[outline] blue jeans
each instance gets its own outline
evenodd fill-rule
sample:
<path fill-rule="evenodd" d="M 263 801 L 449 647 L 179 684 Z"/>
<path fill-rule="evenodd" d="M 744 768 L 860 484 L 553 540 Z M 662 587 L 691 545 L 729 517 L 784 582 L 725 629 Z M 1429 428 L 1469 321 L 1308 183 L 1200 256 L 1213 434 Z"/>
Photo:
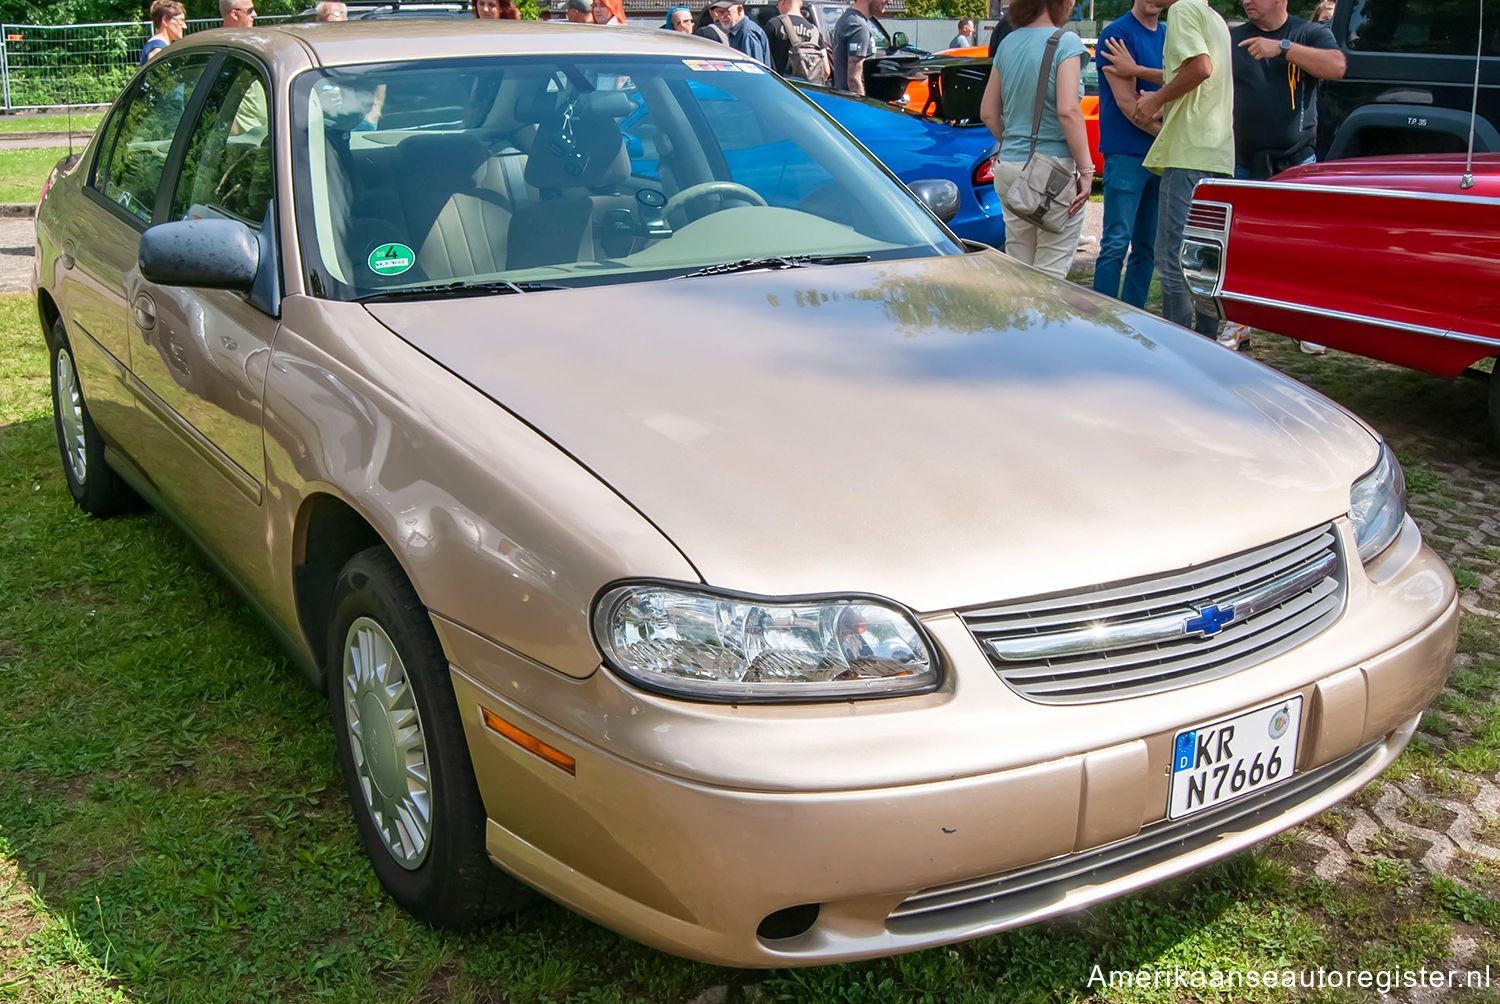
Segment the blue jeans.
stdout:
<path fill-rule="evenodd" d="M 1142 165 L 1143 158 L 1120 154 L 1109 154 L 1104 181 L 1103 232 L 1093 282 L 1094 290 L 1119 299 L 1135 307 L 1143 307 L 1148 296 L 1152 272 L 1156 236 L 1160 178 Z M 1124 286 L 1121 290 L 1121 272 L 1124 268 Z"/>
<path fill-rule="evenodd" d="M 1210 177 L 1218 177 L 1209 172 L 1193 169 L 1165 168 L 1160 179 L 1159 208 L 1155 251 L 1156 269 L 1160 280 L 1163 297 L 1162 310 L 1163 318 L 1209 337 L 1216 337 L 1219 319 L 1211 314 L 1196 313 L 1188 286 L 1181 269 L 1180 254 L 1186 222 L 1196 183 Z"/>

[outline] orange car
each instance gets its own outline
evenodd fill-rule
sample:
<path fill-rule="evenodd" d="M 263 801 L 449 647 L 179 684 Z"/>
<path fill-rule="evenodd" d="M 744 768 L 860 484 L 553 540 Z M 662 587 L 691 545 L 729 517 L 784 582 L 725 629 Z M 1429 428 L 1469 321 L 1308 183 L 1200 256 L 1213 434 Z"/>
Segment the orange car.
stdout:
<path fill-rule="evenodd" d="M 1091 61 L 1085 66 L 1083 75 L 1085 92 L 1079 103 L 1083 112 L 1091 157 L 1096 175 L 1102 176 L 1104 168 L 1104 159 L 1099 150 L 1099 129 L 1098 68 L 1093 61 L 1094 47 L 1088 46 Z M 920 114 L 929 114 L 929 78 L 925 76 L 908 83 L 898 103 Z M 935 54 L 947 61 L 966 58 L 988 61 L 988 49 L 984 45 L 949 49 Z"/>

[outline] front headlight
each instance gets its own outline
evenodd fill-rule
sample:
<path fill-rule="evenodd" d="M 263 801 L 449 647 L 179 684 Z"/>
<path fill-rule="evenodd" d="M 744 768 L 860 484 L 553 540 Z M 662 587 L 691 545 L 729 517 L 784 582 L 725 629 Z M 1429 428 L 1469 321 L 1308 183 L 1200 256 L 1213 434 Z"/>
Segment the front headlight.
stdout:
<path fill-rule="evenodd" d="M 642 583 L 610 588 L 597 599 L 593 614 L 594 635 L 608 666 L 642 686 L 694 698 L 729 702 L 831 700 L 910 693 L 935 688 L 938 676 L 929 645 L 911 617 L 893 605 L 862 598 L 779 600 L 721 595 L 684 587 Z"/>
<path fill-rule="evenodd" d="M 1374 467 L 1354 483 L 1351 489 L 1350 518 L 1354 527 L 1358 553 L 1362 561 L 1367 563 L 1384 551 L 1395 539 L 1401 528 L 1406 510 L 1406 491 L 1403 473 L 1392 451 L 1382 442 L 1379 457 Z"/>

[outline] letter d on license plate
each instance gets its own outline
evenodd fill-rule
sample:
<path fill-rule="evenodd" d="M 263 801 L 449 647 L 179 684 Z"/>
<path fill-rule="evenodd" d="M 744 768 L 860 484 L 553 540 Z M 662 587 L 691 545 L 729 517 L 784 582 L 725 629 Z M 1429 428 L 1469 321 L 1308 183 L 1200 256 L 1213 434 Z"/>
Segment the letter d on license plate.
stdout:
<path fill-rule="evenodd" d="M 1238 716 L 1179 732 L 1174 743 L 1168 817 L 1175 820 L 1289 779 L 1294 772 L 1302 699 L 1299 695 Z"/>

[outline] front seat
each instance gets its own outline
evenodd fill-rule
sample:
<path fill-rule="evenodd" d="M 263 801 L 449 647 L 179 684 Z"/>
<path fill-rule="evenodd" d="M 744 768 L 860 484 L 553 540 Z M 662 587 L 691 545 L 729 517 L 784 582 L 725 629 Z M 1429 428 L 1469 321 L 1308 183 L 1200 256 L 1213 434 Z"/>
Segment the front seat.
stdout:
<path fill-rule="evenodd" d="M 477 179 L 486 173 L 491 152 L 478 138 L 467 134 L 410 136 L 397 146 L 401 197 L 410 233 L 421 236 L 417 249 L 417 264 L 429 281 L 488 274 L 503 270 L 511 206 L 503 194 L 479 186 Z"/>
<path fill-rule="evenodd" d="M 507 266 L 513 269 L 597 260 L 593 230 L 598 208 L 618 192 L 618 186 L 630 177 L 631 167 L 619 121 L 633 109 L 628 95 L 617 90 L 582 94 L 565 107 L 548 115 L 541 123 L 525 168 L 525 183 L 538 190 L 538 200 L 518 206 L 509 223 Z"/>

